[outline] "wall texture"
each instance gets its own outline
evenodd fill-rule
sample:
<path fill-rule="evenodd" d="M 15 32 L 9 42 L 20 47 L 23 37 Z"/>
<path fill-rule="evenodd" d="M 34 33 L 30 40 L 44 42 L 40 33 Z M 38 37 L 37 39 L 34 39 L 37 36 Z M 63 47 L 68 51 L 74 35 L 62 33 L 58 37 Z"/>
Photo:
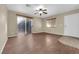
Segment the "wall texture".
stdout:
<path fill-rule="evenodd" d="M 39 18 L 35 18 L 33 19 L 32 20 L 32 33 L 37 33 L 42 32 L 42 20 Z"/>
<path fill-rule="evenodd" d="M 77 14 L 68 15 L 64 17 L 64 35 L 72 36 L 77 37 L 79 38 L 79 13 L 75 13 Z"/>
<path fill-rule="evenodd" d="M 56 25 L 55 26 L 57 27 L 51 28 L 53 27 L 50 28 L 46 27 L 46 19 L 43 19 L 42 23 L 43 27 L 42 28 L 44 32 L 55 34 L 64 35 L 64 16 L 70 15 L 74 14 L 79 13 L 79 9 L 75 10 L 74 10 L 67 12 L 55 15 L 50 17 L 51 19 L 51 17 L 56 18 Z"/>
<path fill-rule="evenodd" d="M 53 28 L 53 33 L 56 34 L 63 35 L 64 33 L 64 17 L 61 16 L 63 15 L 58 15 L 60 16 L 56 16 L 56 26 L 57 27 Z"/>
<path fill-rule="evenodd" d="M 16 13 L 12 11 L 8 11 L 8 21 L 7 19 L 8 27 L 8 37 L 16 36 L 17 32 L 17 18 Z"/>
<path fill-rule="evenodd" d="M 8 37 L 16 36 L 17 34 L 17 14 L 16 16 L 17 12 L 12 11 L 8 11 L 8 21 L 7 19 L 8 25 Z M 33 18 L 32 21 L 32 33 L 35 33 L 42 32 L 42 23 L 40 18 Z M 20 12 L 19 14 L 21 14 Z"/>
<path fill-rule="evenodd" d="M 52 16 L 50 17 L 56 18 L 56 22 L 55 27 L 50 27 L 52 28 L 46 27 L 46 19 L 34 18 L 32 20 L 32 31 L 33 33 L 44 32 L 55 34 L 64 35 L 64 16 L 73 14 L 78 13 L 79 13 L 79 9 L 75 10 L 74 10 L 67 12 L 63 13 Z M 16 36 L 17 30 L 17 20 L 16 13 L 18 12 L 9 11 L 8 16 L 8 36 Z M 19 14 L 21 14 L 20 12 Z"/>
<path fill-rule="evenodd" d="M 55 34 L 63 35 L 64 33 L 64 17 L 61 15 L 57 15 L 59 16 L 52 16 L 57 19 L 54 20 L 56 20 L 55 25 L 55 27 L 46 27 L 46 21 L 48 20 L 44 19 L 43 22 L 43 31 L 48 33 Z M 52 25 L 53 25 L 53 24 L 52 23 Z"/>
<path fill-rule="evenodd" d="M 6 9 L 5 5 L 0 5 L 0 52 L 1 54 L 4 47 L 7 40 L 7 7 Z"/>

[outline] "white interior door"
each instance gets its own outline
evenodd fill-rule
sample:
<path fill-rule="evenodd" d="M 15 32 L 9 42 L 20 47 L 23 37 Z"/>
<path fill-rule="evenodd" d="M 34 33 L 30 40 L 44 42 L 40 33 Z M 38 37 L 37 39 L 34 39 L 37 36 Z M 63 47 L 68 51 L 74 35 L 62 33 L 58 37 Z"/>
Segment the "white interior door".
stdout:
<path fill-rule="evenodd" d="M 79 13 L 75 14 L 69 15 L 68 16 L 64 16 L 64 35 L 72 36 L 77 37 L 79 37 Z"/>

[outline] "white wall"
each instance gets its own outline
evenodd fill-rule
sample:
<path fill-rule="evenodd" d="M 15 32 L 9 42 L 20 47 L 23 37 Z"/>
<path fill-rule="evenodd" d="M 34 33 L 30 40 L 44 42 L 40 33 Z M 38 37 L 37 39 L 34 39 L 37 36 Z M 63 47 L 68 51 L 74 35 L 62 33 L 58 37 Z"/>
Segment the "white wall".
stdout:
<path fill-rule="evenodd" d="M 16 13 L 12 11 L 8 11 L 8 21 L 7 19 L 8 27 L 8 37 L 12 37 L 17 35 L 17 18 Z"/>
<path fill-rule="evenodd" d="M 7 9 L 4 5 L 0 5 L 0 52 L 1 54 L 4 47 L 7 40 Z"/>
<path fill-rule="evenodd" d="M 64 13 L 52 16 L 50 17 L 56 18 L 56 27 L 52 28 L 50 28 L 46 27 L 46 20 L 44 19 L 36 18 L 32 19 L 33 26 L 32 27 L 32 31 L 33 33 L 44 32 L 55 34 L 64 35 L 64 16 L 70 15 L 74 14 L 79 13 L 79 9 L 77 10 L 75 10 Z M 17 34 L 17 20 L 16 13 L 18 12 L 9 11 L 8 22 L 8 27 L 9 25 L 8 30 L 8 36 L 16 36 Z M 19 14 L 21 14 L 20 12 Z M 24 15 L 25 15 L 25 14 L 24 13 Z M 77 34 L 76 33 L 76 35 L 77 35 Z"/>
<path fill-rule="evenodd" d="M 56 20 L 55 25 L 55 27 L 46 27 L 46 21 L 48 20 L 45 19 L 42 21 L 43 25 L 42 29 L 43 27 L 43 32 L 54 34 L 56 34 L 63 35 L 64 33 L 64 17 L 61 15 L 57 15 L 59 16 L 53 16 L 53 18 L 57 18 L 54 20 Z M 53 24 L 52 23 L 52 25 L 53 25 Z"/>
<path fill-rule="evenodd" d="M 74 14 L 65 16 L 64 17 L 64 35 L 73 36 L 75 37 L 79 37 L 79 13 Z"/>
<path fill-rule="evenodd" d="M 17 19 L 16 12 L 12 11 L 8 11 L 8 22 L 7 20 L 8 24 L 8 37 L 12 37 L 17 35 Z M 32 33 L 35 33 L 42 32 L 42 22 L 40 18 L 33 18 L 32 21 Z"/>
<path fill-rule="evenodd" d="M 35 18 L 33 19 L 32 20 L 32 33 L 37 33 L 42 32 L 42 22 L 40 18 Z"/>

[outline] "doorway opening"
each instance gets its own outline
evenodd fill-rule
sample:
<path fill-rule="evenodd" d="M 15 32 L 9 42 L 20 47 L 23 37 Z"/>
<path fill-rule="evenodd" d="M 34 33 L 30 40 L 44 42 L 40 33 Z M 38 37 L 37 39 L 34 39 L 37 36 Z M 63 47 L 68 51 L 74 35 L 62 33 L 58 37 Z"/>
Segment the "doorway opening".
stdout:
<path fill-rule="evenodd" d="M 32 22 L 30 21 L 32 20 L 22 16 L 17 16 L 17 29 L 18 33 L 31 34 L 32 32 L 32 25 L 31 27 L 32 23 L 31 25 Z"/>

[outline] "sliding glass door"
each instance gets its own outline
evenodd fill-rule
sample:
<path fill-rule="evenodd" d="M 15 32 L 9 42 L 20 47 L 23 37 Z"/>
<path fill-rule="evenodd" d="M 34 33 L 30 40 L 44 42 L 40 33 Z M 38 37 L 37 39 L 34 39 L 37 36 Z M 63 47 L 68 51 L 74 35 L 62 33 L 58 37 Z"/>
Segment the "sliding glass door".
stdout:
<path fill-rule="evenodd" d="M 25 33 L 26 34 L 31 33 L 31 20 L 25 17 L 21 16 L 17 16 L 17 21 L 18 33 Z"/>

